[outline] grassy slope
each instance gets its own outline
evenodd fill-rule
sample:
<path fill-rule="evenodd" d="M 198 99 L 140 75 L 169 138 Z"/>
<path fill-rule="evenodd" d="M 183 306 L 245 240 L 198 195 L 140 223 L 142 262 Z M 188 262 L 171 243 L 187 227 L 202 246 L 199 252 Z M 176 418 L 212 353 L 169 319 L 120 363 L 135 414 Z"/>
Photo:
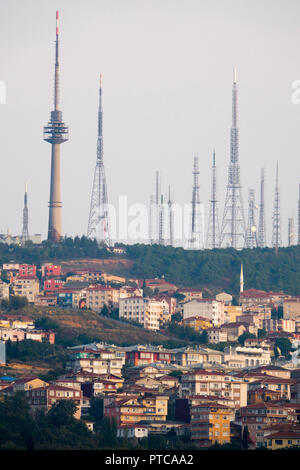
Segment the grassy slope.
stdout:
<path fill-rule="evenodd" d="M 106 342 L 118 345 L 147 344 L 170 344 L 172 341 L 172 346 L 178 346 L 183 342 L 155 332 L 154 332 L 123 322 L 105 317 L 89 310 L 83 310 L 41 307 L 35 307 L 29 306 L 15 313 L 21 316 L 25 316 L 35 320 L 44 317 L 55 321 L 59 326 L 59 336 L 71 344 L 81 344 L 77 339 L 79 335 L 86 335 L 93 340 Z M 15 311 L 11 311 L 10 314 L 14 315 Z"/>

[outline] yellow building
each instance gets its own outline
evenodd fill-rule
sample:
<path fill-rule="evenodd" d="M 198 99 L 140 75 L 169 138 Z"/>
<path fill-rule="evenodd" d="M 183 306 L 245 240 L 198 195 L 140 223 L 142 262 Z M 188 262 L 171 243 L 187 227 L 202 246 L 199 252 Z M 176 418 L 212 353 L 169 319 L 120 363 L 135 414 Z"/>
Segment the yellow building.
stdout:
<path fill-rule="evenodd" d="M 243 314 L 242 309 L 242 307 L 240 306 L 224 305 L 224 311 L 229 323 L 234 323 L 238 321 L 238 317 Z"/>
<path fill-rule="evenodd" d="M 215 444 L 213 443 L 225 444 L 231 442 L 230 431 L 230 422 L 234 420 L 235 416 L 235 412 L 233 409 L 221 404 L 203 403 L 191 407 L 191 440 L 199 441 L 200 445 L 207 446 Z"/>
<path fill-rule="evenodd" d="M 267 448 L 271 450 L 283 449 L 283 448 L 295 446 L 300 447 L 300 431 L 295 431 L 289 430 L 291 431 L 285 431 L 287 432 L 282 431 L 268 435 L 264 438 L 264 443 Z"/>
<path fill-rule="evenodd" d="M 183 319 L 183 324 L 184 326 L 188 326 L 196 331 L 198 331 L 206 329 L 213 327 L 213 323 L 208 319 L 200 316 L 192 316 L 194 317 L 189 317 L 185 319 Z"/>

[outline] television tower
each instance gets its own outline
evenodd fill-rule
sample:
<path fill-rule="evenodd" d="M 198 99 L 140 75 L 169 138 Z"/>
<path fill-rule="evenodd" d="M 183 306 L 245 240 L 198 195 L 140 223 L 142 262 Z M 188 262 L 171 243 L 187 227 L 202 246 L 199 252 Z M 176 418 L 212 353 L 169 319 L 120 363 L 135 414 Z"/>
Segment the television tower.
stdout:
<path fill-rule="evenodd" d="M 261 170 L 261 176 L 260 195 L 260 199 L 259 216 L 258 233 L 257 244 L 259 248 L 263 248 L 266 246 L 266 242 L 265 221 L 265 205 L 264 201 L 265 183 L 265 170 L 263 167 Z"/>
<path fill-rule="evenodd" d="M 210 209 L 208 225 L 207 238 L 206 244 L 207 248 L 211 249 L 220 248 L 220 233 L 218 216 L 217 197 L 216 169 L 215 154 L 215 149 L 213 152 L 212 179 L 212 190 L 210 204 Z"/>
<path fill-rule="evenodd" d="M 239 131 L 237 125 L 237 87 L 236 70 L 234 68 L 232 98 L 232 122 L 230 144 L 230 161 L 228 175 L 228 180 L 226 196 L 221 231 L 221 245 L 223 244 L 236 249 L 244 246 L 245 233 L 246 231 L 242 195 L 242 190 L 240 182 L 239 149 Z"/>
<path fill-rule="evenodd" d="M 107 189 L 104 164 L 103 159 L 103 120 L 102 97 L 102 76 L 100 73 L 99 96 L 98 121 L 97 154 L 91 198 L 90 210 L 88 223 L 87 236 L 88 238 L 95 239 L 98 243 L 107 246 L 111 246 L 109 223 L 108 204 Z"/>
<path fill-rule="evenodd" d="M 28 215 L 27 196 L 27 183 L 25 186 L 24 200 L 23 217 L 23 223 L 21 239 L 22 244 L 24 244 L 29 240 L 28 221 Z"/>
<path fill-rule="evenodd" d="M 188 241 L 188 247 L 195 250 L 204 248 L 203 224 L 203 220 L 200 201 L 199 188 L 199 160 L 198 156 L 195 156 L 194 159 L 193 183 L 192 198 L 192 209 L 191 220 L 190 237 Z"/>
<path fill-rule="evenodd" d="M 277 161 L 276 174 L 275 195 L 274 203 L 273 220 L 272 246 L 275 248 L 275 253 L 277 256 L 279 245 L 280 247 L 282 243 L 281 240 L 281 230 L 280 209 L 280 195 L 278 181 L 278 163 Z"/>
<path fill-rule="evenodd" d="M 60 145 L 68 140 L 69 131 L 62 119 L 62 113 L 59 109 L 59 14 L 56 10 L 56 30 L 55 53 L 55 67 L 54 90 L 54 109 L 51 113 L 51 116 L 48 125 L 44 127 L 44 140 L 52 144 L 51 161 L 51 173 L 50 190 L 49 213 L 48 236 L 48 240 L 56 243 L 60 242 L 62 234 L 61 221 L 61 210 L 62 206 L 61 197 L 60 164 Z"/>
<path fill-rule="evenodd" d="M 245 248 L 253 248 L 257 247 L 257 234 L 256 236 L 257 229 L 255 221 L 255 211 L 256 207 L 255 204 L 255 190 L 253 189 L 249 189 L 248 198 L 248 222 L 245 239 Z"/>

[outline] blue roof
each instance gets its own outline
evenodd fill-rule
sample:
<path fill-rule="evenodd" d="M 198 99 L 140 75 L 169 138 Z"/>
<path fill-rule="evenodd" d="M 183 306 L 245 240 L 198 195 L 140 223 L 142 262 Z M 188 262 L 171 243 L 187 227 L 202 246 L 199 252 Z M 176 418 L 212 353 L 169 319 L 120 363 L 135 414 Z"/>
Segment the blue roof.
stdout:
<path fill-rule="evenodd" d="M 1 378 L 0 376 L 0 380 L 14 381 L 15 379 L 12 377 L 6 376 L 2 376 Z"/>

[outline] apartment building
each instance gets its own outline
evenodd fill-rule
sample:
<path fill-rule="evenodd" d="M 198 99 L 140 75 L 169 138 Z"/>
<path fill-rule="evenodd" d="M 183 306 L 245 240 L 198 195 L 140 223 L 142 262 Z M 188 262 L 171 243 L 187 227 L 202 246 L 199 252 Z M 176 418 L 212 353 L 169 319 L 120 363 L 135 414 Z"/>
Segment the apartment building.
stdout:
<path fill-rule="evenodd" d="M 184 326 L 188 326 L 196 331 L 201 331 L 213 327 L 212 321 L 200 316 L 193 316 L 195 317 L 190 317 L 183 319 L 183 322 L 182 322 Z"/>
<path fill-rule="evenodd" d="M 247 383 L 240 379 L 225 373 L 211 370 L 197 369 L 182 375 L 180 387 L 180 396 L 183 398 L 187 398 L 193 396 L 207 395 L 208 396 L 222 397 L 226 399 L 231 399 L 234 403 L 236 407 L 246 406 L 247 402 Z"/>
<path fill-rule="evenodd" d="M 163 315 L 163 306 L 161 302 L 154 299 L 149 298 L 137 297 L 132 297 L 128 298 L 124 298 L 119 300 L 119 318 L 123 318 L 130 321 L 134 321 L 142 324 L 144 328 L 154 330 L 159 330 L 159 323 Z"/>
<path fill-rule="evenodd" d="M 74 389 L 53 384 L 51 384 L 46 386 L 29 390 L 25 392 L 32 414 L 34 414 L 38 411 L 43 410 L 47 411 L 57 402 L 63 400 L 72 400 L 77 405 L 77 409 L 73 416 L 79 420 L 81 416 L 81 408 L 83 397 L 81 390 L 74 388 Z"/>
<path fill-rule="evenodd" d="M 180 306 L 183 319 L 196 316 L 201 316 L 207 319 L 212 321 L 214 327 L 218 327 L 225 323 L 224 303 L 220 301 L 213 299 L 198 299 L 181 303 Z"/>
<path fill-rule="evenodd" d="M 105 305 L 108 307 L 117 307 L 120 297 L 120 290 L 117 288 L 109 287 L 98 285 L 99 286 L 89 287 L 86 290 L 86 305 L 88 309 L 91 309 L 99 313 Z"/>
<path fill-rule="evenodd" d="M 74 348 L 69 348 L 69 359 L 66 364 L 66 369 L 71 370 L 76 373 L 82 371 L 90 372 L 96 374 L 111 374 L 121 376 L 122 374 L 122 368 L 125 363 L 125 352 L 120 348 L 109 348 L 105 349 L 100 347 L 97 349 L 90 349 L 87 347 L 76 347 Z"/>
<path fill-rule="evenodd" d="M 5 299 L 8 300 L 9 300 L 9 284 L 4 282 L 0 280 L 0 302 Z"/>
<path fill-rule="evenodd" d="M 36 273 L 37 269 L 36 265 L 22 264 L 19 265 L 18 275 L 21 276 L 36 276 Z"/>
<path fill-rule="evenodd" d="M 142 396 L 126 396 L 121 394 L 107 397 L 103 399 L 103 416 L 115 419 L 118 425 L 134 424 L 141 421 L 145 422 L 158 421 L 165 421 L 168 413 L 168 403 L 169 397 L 164 395 L 153 392 L 146 397 Z"/>
<path fill-rule="evenodd" d="M 185 301 L 197 300 L 202 299 L 202 290 L 198 289 L 188 288 L 180 288 L 182 289 L 178 289 L 177 293 L 185 296 Z"/>
<path fill-rule="evenodd" d="M 242 407 L 239 411 L 239 415 L 241 420 L 242 432 L 243 433 L 246 426 L 247 426 L 251 443 L 251 447 L 254 448 L 264 444 L 264 430 L 272 425 L 286 423 L 297 423 L 297 416 L 295 408 L 294 408 L 287 403 L 283 404 L 279 404 L 267 402 L 262 403 L 257 403 Z"/>
<path fill-rule="evenodd" d="M 284 300 L 283 305 L 283 318 L 287 320 L 300 320 L 300 296 L 296 297 L 289 298 Z"/>
<path fill-rule="evenodd" d="M 235 411 L 231 408 L 224 405 L 209 403 L 198 404 L 191 407 L 191 420 L 190 424 L 191 436 L 192 441 L 198 440 L 199 444 L 205 447 L 217 443 L 222 445 L 230 442 L 230 422 L 235 419 Z"/>
<path fill-rule="evenodd" d="M 29 303 L 34 303 L 35 298 L 39 293 L 39 281 L 37 277 L 35 276 L 21 276 L 17 275 L 14 281 L 13 286 L 13 293 L 18 296 L 26 297 Z"/>
<path fill-rule="evenodd" d="M 252 366 L 268 365 L 271 361 L 271 351 L 269 350 L 258 347 L 229 346 L 224 348 L 224 362 L 229 366 L 235 368 L 242 368 Z"/>
<path fill-rule="evenodd" d="M 209 328 L 207 329 L 208 341 L 210 343 L 215 344 L 228 341 L 228 337 L 227 332 L 220 327 L 212 327 L 214 328 Z"/>

